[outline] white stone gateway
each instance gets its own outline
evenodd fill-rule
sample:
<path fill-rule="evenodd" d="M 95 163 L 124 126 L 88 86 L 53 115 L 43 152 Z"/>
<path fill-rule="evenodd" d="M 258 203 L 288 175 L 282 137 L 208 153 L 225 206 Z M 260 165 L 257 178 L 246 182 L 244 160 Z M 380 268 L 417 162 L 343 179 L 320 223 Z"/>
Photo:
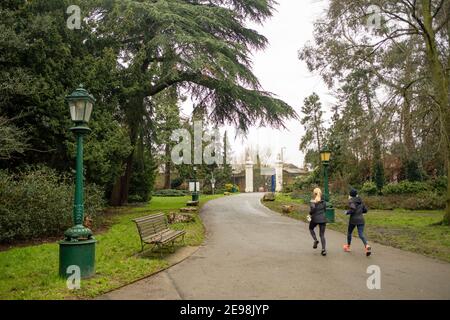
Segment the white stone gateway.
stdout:
<path fill-rule="evenodd" d="M 280 154 L 279 153 L 276 161 L 275 164 L 275 176 L 276 184 L 275 191 L 277 192 L 281 192 L 283 187 L 283 162 L 282 162 Z"/>
<path fill-rule="evenodd" d="M 254 192 L 253 185 L 253 163 L 250 157 L 248 157 L 248 158 L 245 165 L 245 182 L 246 180 L 245 191 L 246 193 L 250 193 Z"/>

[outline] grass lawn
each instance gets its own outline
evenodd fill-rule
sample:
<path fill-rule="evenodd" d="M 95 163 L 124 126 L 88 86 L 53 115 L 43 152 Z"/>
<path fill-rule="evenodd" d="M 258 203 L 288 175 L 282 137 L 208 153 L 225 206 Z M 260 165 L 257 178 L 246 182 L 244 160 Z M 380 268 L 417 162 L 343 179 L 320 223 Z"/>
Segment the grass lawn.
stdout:
<path fill-rule="evenodd" d="M 443 211 L 409 210 L 370 210 L 370 208 L 366 217 L 366 228 L 365 232 L 367 237 L 370 242 L 375 242 L 418 253 L 450 262 L 450 226 L 434 225 L 442 220 L 444 213 Z M 306 222 L 306 217 L 309 210 L 308 204 L 304 204 L 303 200 L 291 199 L 289 195 L 277 194 L 275 202 L 263 202 L 263 204 L 274 211 L 281 213 L 281 209 L 282 205 L 293 205 L 295 209 L 293 213 L 287 214 L 293 218 L 301 220 Z M 348 218 L 344 213 L 344 209 L 335 209 L 336 215 L 336 223 L 327 225 L 331 229 L 346 233 Z M 358 236 L 355 230 L 353 236 Z M 345 236 L 343 236 L 343 244 L 345 241 Z M 359 241 L 358 238 L 353 241 Z"/>
<path fill-rule="evenodd" d="M 140 256 L 136 254 L 141 250 L 139 236 L 134 223 L 131 219 L 151 213 L 177 211 L 186 204 L 190 197 L 154 197 L 150 203 L 145 206 L 122 210 L 108 217 L 110 228 L 95 237 L 98 241 L 96 248 L 96 275 L 92 278 L 81 281 L 81 290 L 71 291 L 67 289 L 65 281 L 58 277 L 59 249 L 57 242 L 24 247 L 18 247 L 0 252 L 0 299 L 82 299 L 91 298 L 156 272 L 168 266 L 168 262 L 156 254 Z M 202 244 L 204 237 L 204 228 L 200 219 L 196 216 L 195 222 L 173 225 L 174 228 L 183 228 L 187 231 L 185 239 L 187 245 L 196 246 Z M 200 198 L 202 204 L 221 195 L 207 196 L 203 194 Z"/>

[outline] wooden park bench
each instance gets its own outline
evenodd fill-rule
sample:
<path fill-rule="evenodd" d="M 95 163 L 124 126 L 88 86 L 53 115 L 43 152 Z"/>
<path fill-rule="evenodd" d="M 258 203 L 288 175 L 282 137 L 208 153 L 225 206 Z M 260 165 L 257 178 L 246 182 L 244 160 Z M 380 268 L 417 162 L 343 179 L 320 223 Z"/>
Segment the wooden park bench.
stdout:
<path fill-rule="evenodd" d="M 185 207 L 187 208 L 182 208 L 178 209 L 181 211 L 179 212 L 186 213 L 195 213 L 197 212 L 197 208 L 195 207 Z"/>
<path fill-rule="evenodd" d="M 199 201 L 189 201 L 185 204 L 189 207 L 195 207 L 199 206 Z"/>
<path fill-rule="evenodd" d="M 149 244 L 153 245 L 151 252 L 156 248 L 162 248 L 165 244 L 171 243 L 174 249 L 174 243 L 177 238 L 182 237 L 182 241 L 184 242 L 185 230 L 176 230 L 170 229 L 167 219 L 164 213 L 155 214 L 147 216 L 133 219 L 137 226 L 141 241 L 141 253 L 144 249 L 145 244 Z"/>
<path fill-rule="evenodd" d="M 275 201 L 275 194 L 271 192 L 267 192 L 269 193 L 265 193 L 263 197 L 263 201 Z"/>

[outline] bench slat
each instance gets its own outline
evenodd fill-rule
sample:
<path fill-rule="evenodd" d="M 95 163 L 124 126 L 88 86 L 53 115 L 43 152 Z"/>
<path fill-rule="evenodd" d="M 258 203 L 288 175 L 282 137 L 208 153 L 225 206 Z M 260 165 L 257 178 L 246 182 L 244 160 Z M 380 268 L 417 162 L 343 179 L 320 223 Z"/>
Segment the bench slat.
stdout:
<path fill-rule="evenodd" d="M 154 222 L 156 223 L 151 223 L 139 224 L 140 229 L 142 230 L 155 229 L 163 227 L 163 228 L 167 228 L 167 223 L 165 222 Z"/>
<path fill-rule="evenodd" d="M 159 216 L 155 219 L 139 221 L 135 222 L 141 225 L 144 225 L 158 223 L 165 223 L 166 219 L 166 217 L 164 216 Z"/>
<path fill-rule="evenodd" d="M 143 238 L 144 241 L 158 239 L 156 240 L 163 239 L 164 239 L 173 235 L 178 234 L 181 232 L 185 232 L 183 230 L 181 231 L 169 229 L 167 229 L 155 234 Z"/>
<path fill-rule="evenodd" d="M 165 223 L 157 223 L 155 224 L 148 224 L 144 226 L 140 225 L 139 228 L 142 234 L 143 233 L 147 234 L 150 233 L 156 233 L 162 230 L 167 229 L 168 229 L 168 225 Z"/>
<path fill-rule="evenodd" d="M 137 223 L 141 223 L 147 221 L 159 220 L 160 219 L 165 217 L 165 214 L 163 213 L 158 213 L 160 214 L 156 214 L 143 217 L 133 219 L 133 221 Z"/>
<path fill-rule="evenodd" d="M 164 228 L 156 230 L 154 229 L 143 231 L 141 231 L 142 238 L 156 234 L 158 234 L 162 231 L 167 229 L 168 228 Z"/>
<path fill-rule="evenodd" d="M 181 231 L 169 230 L 174 232 L 168 232 L 161 235 L 155 236 L 151 236 L 146 238 L 142 238 L 145 243 L 166 243 L 184 234 L 185 234 L 185 230 Z"/>

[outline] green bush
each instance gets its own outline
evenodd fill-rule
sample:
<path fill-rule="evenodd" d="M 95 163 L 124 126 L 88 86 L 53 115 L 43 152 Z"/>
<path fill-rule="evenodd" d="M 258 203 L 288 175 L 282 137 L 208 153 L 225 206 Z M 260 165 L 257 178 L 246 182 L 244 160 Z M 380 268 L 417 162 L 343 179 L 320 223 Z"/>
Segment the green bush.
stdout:
<path fill-rule="evenodd" d="M 293 185 L 293 189 L 296 190 L 312 190 L 319 184 L 320 184 L 321 177 L 321 173 L 319 169 L 316 169 L 310 173 L 306 176 L 304 176 L 297 178 Z"/>
<path fill-rule="evenodd" d="M 362 196 L 363 201 L 370 210 L 391 210 L 396 209 L 419 210 L 440 210 L 445 208 L 445 198 L 433 192 L 426 192 L 412 195 L 394 195 L 372 196 Z M 333 206 L 340 209 L 345 209 L 348 205 L 348 196 L 340 195 L 334 195 L 331 199 Z"/>
<path fill-rule="evenodd" d="M 361 189 L 361 193 L 367 195 L 375 195 L 378 193 L 377 184 L 371 181 L 368 181 L 364 183 Z"/>
<path fill-rule="evenodd" d="M 227 191 L 226 190 L 225 188 L 218 188 L 220 189 L 215 189 L 215 194 L 223 194 Z"/>
<path fill-rule="evenodd" d="M 144 152 L 144 154 L 136 158 L 133 163 L 133 169 L 130 181 L 128 203 L 137 203 L 148 202 L 151 198 L 151 193 L 153 189 L 156 176 L 156 172 L 157 166 L 152 157 L 148 152 Z"/>
<path fill-rule="evenodd" d="M 382 193 L 386 195 L 397 194 L 415 194 L 427 191 L 430 191 L 430 185 L 424 182 L 412 182 L 405 180 L 398 183 L 391 183 L 387 185 L 382 189 Z"/>
<path fill-rule="evenodd" d="M 446 205 L 445 202 L 445 197 L 439 195 L 433 192 L 424 192 L 418 194 L 414 196 L 407 197 L 402 204 L 402 208 L 406 209 L 417 210 L 435 210 L 444 209 Z"/>
<path fill-rule="evenodd" d="M 169 189 L 166 189 L 162 190 L 158 190 L 153 192 L 153 196 L 166 197 L 180 197 L 191 194 L 189 192 L 185 190 Z"/>
<path fill-rule="evenodd" d="M 66 176 L 61 176 L 54 170 L 44 167 L 25 170 L 19 174 L 13 175 L 6 171 L 0 171 L 0 242 L 10 242 L 16 240 L 27 240 L 55 236 L 62 236 L 64 231 L 72 225 L 72 219 L 74 182 Z M 85 190 L 85 215 L 89 215 L 95 222 L 98 214 L 104 205 L 103 195 L 104 191 L 94 185 L 86 185 Z"/>
<path fill-rule="evenodd" d="M 234 192 L 239 192 L 239 186 L 236 185 L 231 183 L 228 183 L 224 185 L 226 192 L 231 192 L 236 191 Z"/>
<path fill-rule="evenodd" d="M 132 194 L 128 196 L 128 204 L 136 204 L 148 202 L 151 198 L 151 196 L 148 196 L 147 199 L 144 198 L 140 195 L 136 194 Z"/>
<path fill-rule="evenodd" d="M 293 192 L 293 186 L 289 185 L 285 186 L 284 185 L 282 192 L 283 193 L 289 193 Z"/>
<path fill-rule="evenodd" d="M 422 181 L 424 177 L 423 178 L 423 173 L 419 165 L 419 161 L 416 159 L 410 159 L 404 162 L 404 168 L 406 175 L 407 180 L 410 181 Z"/>
<path fill-rule="evenodd" d="M 447 187 L 448 183 L 447 176 L 441 176 L 430 181 L 430 184 L 434 191 L 438 193 L 439 194 L 445 194 L 446 190 L 447 192 Z"/>
<path fill-rule="evenodd" d="M 171 189 L 175 189 L 179 187 L 183 184 L 184 180 L 182 177 L 177 177 L 173 179 L 172 179 L 170 183 Z"/>
<path fill-rule="evenodd" d="M 311 194 L 309 193 L 302 192 L 298 190 L 294 190 L 291 194 L 291 199 L 299 199 L 303 200 L 304 203 L 309 203 L 311 200 Z"/>

